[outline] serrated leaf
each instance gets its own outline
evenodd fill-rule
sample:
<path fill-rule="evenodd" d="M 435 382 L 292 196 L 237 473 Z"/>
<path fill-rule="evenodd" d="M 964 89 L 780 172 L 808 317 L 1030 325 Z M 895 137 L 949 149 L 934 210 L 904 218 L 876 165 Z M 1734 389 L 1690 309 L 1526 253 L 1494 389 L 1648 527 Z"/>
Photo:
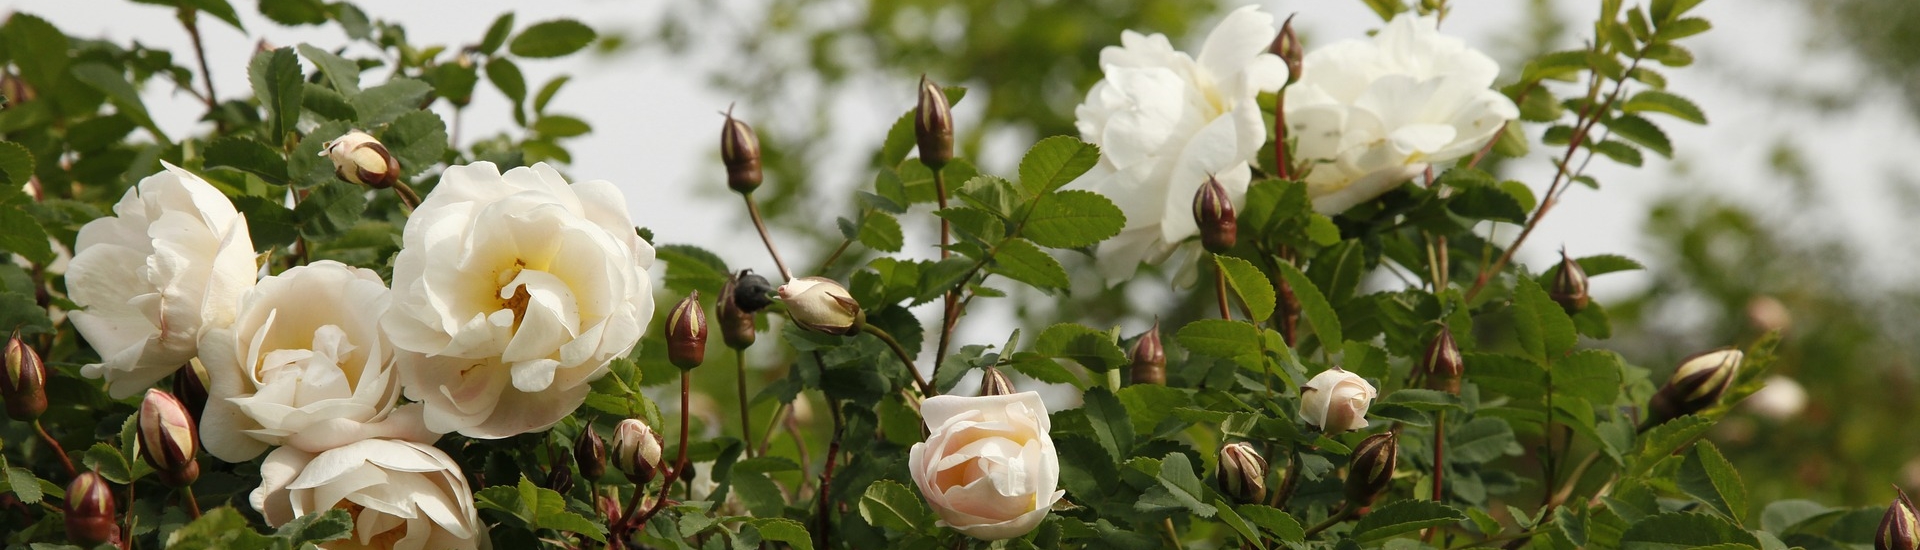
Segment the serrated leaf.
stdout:
<path fill-rule="evenodd" d="M 1465 423 L 1452 426 L 1447 435 L 1447 460 L 1463 463 L 1482 463 L 1489 462 L 1504 456 L 1517 456 L 1523 452 L 1508 422 L 1491 417 L 1479 417 Z"/>
<path fill-rule="evenodd" d="M 294 217 L 302 235 L 314 239 L 321 239 L 340 234 L 362 218 L 366 209 L 367 199 L 363 188 L 344 182 L 332 182 L 331 184 L 318 186 L 294 209 Z"/>
<path fill-rule="evenodd" d="M 1240 300 L 1252 314 L 1252 322 L 1261 322 L 1272 316 L 1277 300 L 1275 290 L 1266 275 L 1248 261 L 1237 257 L 1218 255 L 1213 255 L 1217 265 L 1224 273 L 1227 281 Z"/>
<path fill-rule="evenodd" d="M 309 82 L 303 84 L 304 90 L 302 96 L 302 107 L 322 119 L 330 121 L 344 121 L 351 122 L 355 120 L 358 114 L 346 97 L 331 89 Z"/>
<path fill-rule="evenodd" d="M 1793 529 L 1808 520 L 1838 511 L 1817 502 L 1801 499 L 1789 499 L 1771 502 L 1762 510 L 1761 523 L 1763 530 L 1782 535 L 1792 534 Z"/>
<path fill-rule="evenodd" d="M 1621 385 L 1623 360 L 1613 351 L 1583 348 L 1552 364 L 1552 380 L 1553 390 L 1556 395 L 1566 395 L 1580 398 L 1597 405 L 1607 405 L 1613 403 Z"/>
<path fill-rule="evenodd" d="M 432 90 L 431 86 L 422 81 L 404 78 L 394 78 L 378 86 L 369 88 L 349 99 L 359 114 L 359 127 L 369 128 L 395 121 L 399 117 L 407 113 L 419 111 L 421 105 Z"/>
<path fill-rule="evenodd" d="M 1452 507 L 1432 501 L 1418 500 L 1404 500 L 1377 508 L 1359 521 L 1355 526 L 1351 534 L 1354 540 L 1364 543 L 1379 540 L 1429 527 L 1444 525 L 1468 519 L 1463 513 Z"/>
<path fill-rule="evenodd" d="M 1290 263 L 1278 262 L 1278 269 L 1302 307 L 1301 315 L 1320 340 L 1322 348 L 1335 349 L 1344 344 L 1344 338 L 1339 320 L 1333 308 L 1321 291 L 1304 273 Z"/>
<path fill-rule="evenodd" d="M 1702 436 L 1713 424 L 1713 420 L 1702 416 L 1688 415 L 1670 420 L 1647 431 L 1639 437 L 1632 464 L 1627 477 L 1637 477 L 1651 470 L 1654 464 Z"/>
<path fill-rule="evenodd" d="M 302 73 L 297 57 L 292 48 L 285 47 L 273 50 L 260 52 L 254 56 L 249 66 L 249 76 L 256 97 L 267 112 L 266 120 L 269 125 L 269 136 L 271 140 L 277 142 L 285 139 L 289 132 L 293 131 L 298 120 L 304 91 Z"/>
<path fill-rule="evenodd" d="M 1040 141 L 1027 151 L 1019 166 L 1020 186 L 1025 196 L 1035 197 L 1052 192 L 1082 175 L 1096 164 L 1099 158 L 1099 147 L 1070 136 L 1053 136 Z"/>
<path fill-rule="evenodd" d="M 1005 236 L 1005 226 L 999 219 L 989 212 L 975 208 L 960 206 L 954 206 L 934 213 L 949 221 L 954 231 L 963 237 L 982 242 L 996 242 Z"/>
<path fill-rule="evenodd" d="M 235 136 L 227 136 L 213 140 L 207 147 L 205 154 L 205 165 L 209 168 L 225 168 L 254 174 L 269 183 L 283 185 L 288 183 L 288 162 L 276 149 L 251 139 Z"/>
<path fill-rule="evenodd" d="M 1161 461 L 1161 466 L 1157 477 L 1158 485 L 1150 489 L 1142 498 L 1142 502 L 1136 505 L 1136 509 L 1140 509 L 1140 504 L 1162 504 L 1159 497 L 1163 495 L 1188 511 L 1201 517 L 1213 517 L 1217 512 L 1217 508 L 1201 500 L 1205 494 L 1205 489 L 1200 480 L 1195 474 L 1190 460 L 1185 453 L 1174 452 L 1166 455 Z"/>
<path fill-rule="evenodd" d="M 545 138 L 562 138 L 573 137 L 587 134 L 592 131 L 591 125 L 576 117 L 555 114 L 542 116 L 536 119 L 530 128 Z"/>
<path fill-rule="evenodd" d="M 891 480 L 879 480 L 869 485 L 859 503 L 859 513 L 870 525 L 912 533 L 924 533 L 932 531 L 935 519 L 931 511 L 927 508 L 918 492 Z"/>
<path fill-rule="evenodd" d="M 1576 336 L 1572 322 L 1560 305 L 1552 300 L 1542 288 L 1530 278 L 1520 278 L 1514 290 L 1515 296 L 1512 310 L 1515 317 L 1515 331 L 1522 349 L 1537 362 L 1548 364 L 1557 360 L 1575 344 Z"/>
<path fill-rule="evenodd" d="M 1257 328 L 1247 323 L 1216 319 L 1202 319 L 1183 326 L 1176 334 L 1175 339 L 1182 346 L 1195 353 L 1222 358 L 1231 358 L 1259 353 L 1259 333 Z"/>
<path fill-rule="evenodd" d="M 1524 223 L 1528 211 L 1516 197 L 1489 181 L 1487 185 L 1479 185 L 1468 187 L 1448 199 L 1447 204 L 1449 210 L 1456 214 L 1467 218 L 1493 220 L 1514 223 Z"/>
<path fill-rule="evenodd" d="M 1624 114 L 1612 119 L 1603 121 L 1614 134 L 1640 145 L 1664 157 L 1672 157 L 1672 145 L 1667 135 L 1658 126 L 1642 117 L 1631 114 Z"/>
<path fill-rule="evenodd" d="M 1638 148 L 1625 142 L 1616 140 L 1595 141 L 1588 141 L 1589 148 L 1621 164 L 1634 167 L 1641 167 L 1644 160 Z"/>
<path fill-rule="evenodd" d="M 758 530 L 763 540 L 788 543 L 794 550 L 813 550 L 812 538 L 804 525 L 794 520 L 782 518 L 755 518 L 746 522 Z"/>
<path fill-rule="evenodd" d="M 19 467 L 6 467 L 4 471 L 7 483 L 13 494 L 17 496 L 20 501 L 26 504 L 31 505 L 39 503 L 44 496 L 38 479 L 27 469 Z"/>
<path fill-rule="evenodd" d="M 656 247 L 657 258 L 667 264 L 665 282 L 667 289 L 683 293 L 694 290 L 704 291 L 710 295 L 716 295 L 730 273 L 725 262 L 712 252 L 690 245 L 661 245 Z"/>
<path fill-rule="evenodd" d="M 275 533 L 275 537 L 283 537 L 291 543 L 293 548 L 302 548 L 304 544 L 317 544 L 345 538 L 353 534 L 354 528 L 353 517 L 344 509 L 335 508 L 298 517 L 277 529 Z"/>
<path fill-rule="evenodd" d="M 564 56 L 575 52 L 585 47 L 596 39 L 597 35 L 591 27 L 572 19 L 557 19 L 537 23 L 523 30 L 511 40 L 508 46 L 509 52 L 517 56 L 529 58 L 548 58 Z"/>
<path fill-rule="evenodd" d="M 1042 246 L 1053 248 L 1079 248 L 1089 246 L 1117 235 L 1125 225 L 1126 219 L 1121 210 L 1105 197 L 1097 193 L 1080 190 L 1068 190 L 1041 195 L 1034 203 L 1021 231 L 1021 235 Z"/>
<path fill-rule="evenodd" d="M 495 58 L 486 63 L 485 70 L 490 82 L 506 96 L 515 106 L 516 114 L 519 114 L 519 106 L 526 100 L 527 86 L 524 75 L 515 63 L 505 58 Z"/>
<path fill-rule="evenodd" d="M 1706 124 L 1707 120 L 1703 111 L 1690 100 L 1669 92 L 1658 90 L 1646 90 L 1636 94 L 1621 104 L 1620 108 L 1627 113 L 1656 112 L 1670 115 L 1680 119 L 1697 124 Z"/>
<path fill-rule="evenodd" d="M 1264 537 L 1257 532 L 1254 528 L 1233 509 L 1231 504 L 1217 497 L 1213 502 L 1213 506 L 1217 509 L 1221 522 L 1225 523 L 1239 535 L 1246 544 L 1260 550 L 1265 550 Z"/>
<path fill-rule="evenodd" d="M 1072 360 L 1095 372 L 1104 372 L 1128 364 L 1129 360 L 1110 335 L 1078 324 L 1063 323 L 1048 327 L 1034 340 L 1033 351 L 1047 357 Z"/>
<path fill-rule="evenodd" d="M 8 141 L 0 141 L 0 183 L 7 183 L 11 189 L 17 189 L 26 184 L 35 173 L 35 158 L 30 150 L 19 143 Z"/>
<path fill-rule="evenodd" d="M 353 94 L 359 92 L 359 77 L 363 69 L 356 63 L 322 49 L 306 44 L 301 44 L 297 46 L 299 54 L 314 63 L 333 89 L 345 94 Z"/>
<path fill-rule="evenodd" d="M 1747 492 L 1737 470 L 1710 441 L 1702 441 L 1695 445 L 1682 464 L 1679 476 L 1676 482 L 1681 490 L 1707 504 L 1739 525 L 1748 508 Z"/>
<path fill-rule="evenodd" d="M 1287 513 L 1276 508 L 1262 505 L 1242 505 L 1237 510 L 1240 515 L 1271 533 L 1278 539 L 1285 542 L 1301 542 L 1305 540 L 1304 530 L 1297 519 Z"/>
<path fill-rule="evenodd" d="M 1134 434 L 1128 411 L 1118 398 L 1104 387 L 1095 387 L 1084 392 L 1082 409 L 1093 430 L 1094 439 L 1107 451 L 1111 460 L 1116 463 L 1128 456 L 1132 449 L 1134 441 Z"/>
<path fill-rule="evenodd" d="M 994 253 L 989 271 L 1027 284 L 1043 291 L 1049 291 L 1069 288 L 1070 282 L 1068 274 L 1058 261 L 1030 241 L 1014 238 L 1003 242 Z"/>
<path fill-rule="evenodd" d="M 1698 548 L 1727 543 L 1744 544 L 1756 548 L 1760 543 L 1753 535 L 1719 517 L 1698 513 L 1669 512 L 1650 516 L 1633 523 L 1621 536 L 1621 549 L 1626 550 L 1669 550 Z"/>
<path fill-rule="evenodd" d="M 886 252 L 899 252 L 904 244 L 904 236 L 900 223 L 893 215 L 876 210 L 867 212 L 858 227 L 857 238 L 864 245 L 875 250 Z"/>
<path fill-rule="evenodd" d="M 1117 396 L 1129 411 L 1168 411 L 1191 404 L 1192 400 L 1187 391 L 1156 384 L 1134 384 L 1123 387 L 1117 392 Z M 1130 414 L 1134 432 L 1138 434 L 1151 435 L 1154 428 L 1168 417 L 1162 414 Z"/>
<path fill-rule="evenodd" d="M 124 71 L 120 68 L 100 63 L 83 63 L 72 67 L 70 71 L 76 79 L 105 94 L 109 100 L 121 114 L 128 117 L 150 132 L 154 137 L 164 143 L 170 141 L 154 122 L 140 98 L 138 90 L 127 80 Z M 296 91 L 294 102 L 297 111 L 298 100 Z"/>
<path fill-rule="evenodd" d="M 448 148 L 449 137 L 446 125 L 439 115 L 431 111 L 415 110 L 398 116 L 379 137 L 400 165 L 402 177 L 410 178 L 439 163 Z"/>

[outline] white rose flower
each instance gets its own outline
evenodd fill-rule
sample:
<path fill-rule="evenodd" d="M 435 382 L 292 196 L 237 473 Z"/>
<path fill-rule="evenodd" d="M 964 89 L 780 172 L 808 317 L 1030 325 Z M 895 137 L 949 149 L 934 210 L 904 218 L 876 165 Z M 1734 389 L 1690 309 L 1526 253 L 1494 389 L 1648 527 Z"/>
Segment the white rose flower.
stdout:
<path fill-rule="evenodd" d="M 105 378 L 109 395 L 120 400 L 139 393 L 196 357 L 198 339 L 204 329 L 231 325 L 240 296 L 254 286 L 258 270 L 245 217 L 237 212 L 227 197 L 198 176 L 163 161 L 165 170 L 140 181 L 113 208 L 115 215 L 94 220 L 81 227 L 66 277 L 68 296 L 86 310 L 70 313 L 74 326 L 99 354 L 102 362 L 83 366 L 80 373 L 91 378 Z"/>
<path fill-rule="evenodd" d="M 440 450 L 422 443 L 370 438 L 318 454 L 284 446 L 270 453 L 260 466 L 261 485 L 250 494 L 250 504 L 276 527 L 303 515 L 338 508 L 347 510 L 354 520 L 354 532 L 348 539 L 327 545 L 332 547 L 435 550 L 491 548 L 484 525 L 478 519 L 472 493 L 457 463 Z"/>
<path fill-rule="evenodd" d="M 230 463 L 250 460 L 271 445 L 287 445 L 309 452 L 319 452 L 371 437 L 404 438 L 431 442 L 435 437 L 424 430 L 417 405 L 394 412 L 400 388 L 394 372 L 394 351 L 380 330 L 380 319 L 388 304 L 388 290 L 376 272 L 331 261 L 320 261 L 261 280 L 243 299 L 233 326 L 208 330 L 201 340 L 201 360 L 208 373 L 208 399 L 201 420 L 201 436 L 209 453 Z"/>
<path fill-rule="evenodd" d="M 1208 36 L 1197 57 L 1174 50 L 1166 36 L 1123 32 L 1121 46 L 1104 48 L 1099 62 L 1106 77 L 1094 86 L 1075 112 L 1082 139 L 1101 148 L 1100 162 L 1068 187 L 1095 191 L 1108 197 L 1128 218 L 1123 231 L 1100 246 L 1099 268 L 1110 282 L 1128 279 L 1142 261 L 1158 264 L 1167 260 L 1183 243 L 1200 234 L 1191 210 L 1195 194 L 1210 175 L 1219 180 L 1237 206 L 1242 205 L 1250 177 L 1250 164 L 1268 137 L 1256 97 L 1261 91 L 1278 89 L 1288 78 L 1284 61 L 1266 51 L 1277 33 L 1271 15 L 1249 5 L 1229 13 Z M 1188 242 L 1186 257 L 1196 255 L 1200 247 Z"/>
<path fill-rule="evenodd" d="M 920 409 L 931 434 L 910 449 L 909 472 L 925 498 L 941 518 L 941 523 L 981 540 L 999 540 L 1022 536 L 1038 526 L 1065 492 L 1056 489 L 1060 471 L 1056 450 L 1050 436 L 1050 418 L 1038 393 L 1028 392 L 1007 395 L 972 397 L 944 395 L 926 399 Z"/>
<path fill-rule="evenodd" d="M 1365 417 L 1372 400 L 1377 397 L 1377 390 L 1367 381 L 1358 375 L 1335 368 L 1322 372 L 1311 379 L 1301 390 L 1301 420 L 1330 434 L 1335 434 L 1364 428 L 1369 425 Z"/>
<path fill-rule="evenodd" d="M 1315 211 L 1332 216 L 1394 188 L 1436 164 L 1473 154 L 1497 135 L 1505 123 L 1519 116 L 1511 100 L 1490 88 L 1500 69 L 1495 61 L 1456 38 L 1438 34 L 1436 18 L 1408 13 L 1400 14 L 1370 40 L 1347 40 L 1329 44 L 1305 55 L 1300 79 L 1285 90 L 1285 107 L 1289 136 L 1296 140 L 1295 156 L 1310 165 L 1305 178 Z"/>
<path fill-rule="evenodd" d="M 611 183 L 599 180 L 570 184 L 545 163 L 511 170 L 502 176 L 491 162 L 450 167 L 405 225 L 402 249 L 394 261 L 392 306 L 382 324 L 395 346 L 415 353 L 402 355 L 401 379 L 407 397 L 425 403 L 428 427 L 437 432 L 458 431 L 472 437 L 497 438 L 550 427 L 584 401 L 588 383 L 605 374 L 610 361 L 628 353 L 643 335 L 654 309 L 648 270 L 654 260 L 654 248 L 637 235 L 622 193 Z"/>
<path fill-rule="evenodd" d="M 1783 375 L 1772 375 L 1766 378 L 1764 386 L 1746 399 L 1743 404 L 1749 411 L 1776 421 L 1784 422 L 1792 419 L 1805 409 L 1809 399 L 1807 391 L 1796 381 Z"/>

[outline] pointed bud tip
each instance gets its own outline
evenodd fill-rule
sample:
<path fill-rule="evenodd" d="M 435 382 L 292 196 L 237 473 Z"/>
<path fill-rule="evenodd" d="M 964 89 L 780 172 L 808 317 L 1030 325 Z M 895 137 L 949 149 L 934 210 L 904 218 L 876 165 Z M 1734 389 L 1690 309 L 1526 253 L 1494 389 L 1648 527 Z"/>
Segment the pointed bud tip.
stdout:
<path fill-rule="evenodd" d="M 171 393 L 157 389 L 149 389 L 142 402 L 139 415 L 140 456 L 156 470 L 163 482 L 174 487 L 188 486 L 197 479 L 199 469 L 195 457 L 197 453 L 197 427 L 185 405 Z"/>
<path fill-rule="evenodd" d="M 979 396 L 987 396 L 1010 395 L 1017 392 L 1009 378 L 997 368 L 989 366 L 983 369 L 980 389 L 978 393 Z"/>
<path fill-rule="evenodd" d="M 953 155 L 953 123 L 949 102 L 942 88 L 926 76 L 922 75 L 915 114 L 915 131 L 921 162 L 932 169 L 938 170 L 949 162 Z"/>
<path fill-rule="evenodd" d="M 1237 442 L 1225 445 L 1220 449 L 1216 477 L 1223 492 L 1242 503 L 1259 503 L 1265 500 L 1267 493 L 1267 474 L 1269 470 L 1269 462 L 1248 442 Z"/>
<path fill-rule="evenodd" d="M 589 426 L 583 426 L 583 430 L 576 440 L 574 448 L 574 455 L 576 466 L 581 470 L 581 475 L 590 480 L 598 480 L 604 476 L 608 452 L 604 440 Z"/>
<path fill-rule="evenodd" d="M 1429 388 L 1458 395 L 1461 379 L 1464 374 L 1464 361 L 1458 346 L 1449 329 L 1443 326 L 1427 348 L 1421 363 Z"/>
<path fill-rule="evenodd" d="M 682 369 L 691 369 L 703 363 L 708 330 L 705 312 L 699 301 L 699 294 L 697 289 L 680 301 L 670 313 L 666 325 L 666 337 L 668 344 L 668 355 L 671 362 Z"/>
<path fill-rule="evenodd" d="M 16 328 L 5 343 L 3 371 L 0 371 L 0 398 L 4 398 L 7 413 L 10 418 L 24 422 L 30 422 L 40 417 L 48 405 L 45 387 L 48 373 L 41 357 L 20 335 Z"/>
<path fill-rule="evenodd" d="M 103 478 L 95 472 L 87 471 L 80 474 L 68 485 L 64 507 L 66 531 L 70 542 L 89 547 L 107 542 L 113 538 L 117 531 L 116 518 L 116 505 L 111 489 Z"/>
<path fill-rule="evenodd" d="M 1204 247 L 1210 252 L 1223 253 L 1233 247 L 1237 240 L 1237 214 L 1228 191 L 1214 176 L 1209 176 L 1207 180 L 1196 193 L 1193 205 L 1194 218 L 1199 230 Z"/>
<path fill-rule="evenodd" d="M 1131 366 L 1130 371 L 1130 381 L 1135 384 L 1143 384 L 1166 385 L 1166 358 L 1157 320 L 1154 325 L 1137 339 L 1130 353 Z"/>
<path fill-rule="evenodd" d="M 731 105 L 726 113 L 720 143 L 722 160 L 727 169 L 729 188 L 743 194 L 750 194 L 759 187 L 762 181 L 761 154 L 757 136 L 751 126 L 745 122 L 731 116 Z"/>
<path fill-rule="evenodd" d="M 1387 489 L 1391 483 L 1397 460 L 1398 449 L 1394 433 L 1390 431 L 1370 436 L 1354 447 L 1345 484 L 1345 495 L 1350 504 L 1361 505 L 1370 503 Z"/>
<path fill-rule="evenodd" d="M 1570 257 L 1563 248 L 1561 262 L 1548 292 L 1550 298 L 1560 305 L 1570 315 L 1585 309 L 1590 302 L 1588 277 L 1579 263 Z"/>

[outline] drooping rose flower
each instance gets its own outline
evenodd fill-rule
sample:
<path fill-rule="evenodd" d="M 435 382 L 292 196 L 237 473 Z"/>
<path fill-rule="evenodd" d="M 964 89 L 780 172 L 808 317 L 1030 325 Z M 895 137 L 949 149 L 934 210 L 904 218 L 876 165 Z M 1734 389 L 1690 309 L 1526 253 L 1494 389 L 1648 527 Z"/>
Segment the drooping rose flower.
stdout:
<path fill-rule="evenodd" d="M 1518 117 L 1518 110 L 1507 97 L 1489 88 L 1500 71 L 1495 61 L 1456 38 L 1439 34 L 1436 18 L 1408 13 L 1399 14 L 1371 39 L 1343 40 L 1307 53 L 1299 80 L 1285 90 L 1285 106 L 1289 137 L 1296 140 L 1295 156 L 1308 164 L 1306 180 L 1315 211 L 1331 216 L 1389 191 L 1434 165 L 1472 155 L 1497 135 L 1504 123 Z"/>
<path fill-rule="evenodd" d="M 281 447 L 268 454 L 260 468 L 261 485 L 250 494 L 250 503 L 271 525 L 279 526 L 305 514 L 339 508 L 349 511 L 355 526 L 350 538 L 327 546 L 405 550 L 438 550 L 490 548 L 485 526 L 478 519 L 472 493 L 458 464 L 443 452 L 427 444 L 383 439 L 368 439 L 317 454 L 290 447 Z"/>
<path fill-rule="evenodd" d="M 1300 417 L 1303 422 L 1332 434 L 1360 429 L 1369 425 L 1365 417 L 1372 401 L 1377 395 L 1377 391 L 1368 381 L 1356 374 L 1336 368 L 1321 372 L 1302 387 L 1300 401 Z"/>
<path fill-rule="evenodd" d="M 228 462 L 248 461 L 273 445 L 287 445 L 309 452 L 319 452 L 371 437 L 404 438 L 430 442 L 434 437 L 423 430 L 417 405 L 396 413 L 400 389 L 394 371 L 395 351 L 380 329 L 380 320 L 388 306 L 388 290 L 376 272 L 324 259 L 265 278 L 244 299 L 233 326 L 208 331 L 202 339 L 201 358 L 209 377 L 208 395 L 199 431 L 209 453 Z"/>
<path fill-rule="evenodd" d="M 609 362 L 628 353 L 643 335 L 654 309 L 647 270 L 654 261 L 654 248 L 637 235 L 622 193 L 611 183 L 599 180 L 570 184 L 545 163 L 501 173 L 491 162 L 450 167 L 404 227 L 403 248 L 394 261 L 393 302 L 382 323 L 395 346 L 415 353 L 402 355 L 402 381 L 407 398 L 425 402 L 427 426 L 438 432 L 458 431 L 472 437 L 497 438 L 549 427 L 582 403 L 589 383 L 606 373 Z"/>
<path fill-rule="evenodd" d="M 101 357 L 101 362 L 83 366 L 80 373 L 91 378 L 105 378 L 109 394 L 118 400 L 138 394 L 188 362 L 197 354 L 198 338 L 205 329 L 228 326 L 232 321 L 241 295 L 253 287 L 258 272 L 246 220 L 222 193 L 194 174 L 163 161 L 165 170 L 142 180 L 113 207 L 114 215 L 94 220 L 81 227 L 66 278 L 69 298 L 86 309 L 70 313 L 75 327 Z"/>
<path fill-rule="evenodd" d="M 981 540 L 999 540 L 1022 536 L 1038 526 L 1065 492 L 1056 489 L 1060 471 L 1059 460 L 1049 432 L 1051 420 L 1037 392 L 975 397 L 943 395 L 927 399 L 920 408 L 930 433 L 925 441 L 910 448 L 909 471 L 924 497 L 941 518 L 941 523 Z"/>
<path fill-rule="evenodd" d="M 1287 81 L 1285 62 L 1266 51 L 1276 34 L 1272 16 L 1251 5 L 1229 13 L 1209 35 L 1197 56 L 1174 50 L 1166 36 L 1124 32 L 1121 46 L 1104 48 L 1099 62 L 1106 77 L 1094 86 L 1075 113 L 1082 139 L 1101 147 L 1100 162 L 1068 187 L 1101 192 L 1123 211 L 1127 219 L 1123 231 L 1100 247 L 1099 268 L 1110 282 L 1128 279 L 1142 261 L 1157 264 L 1167 260 L 1185 242 L 1200 234 L 1191 210 L 1197 190 L 1210 176 L 1219 180 L 1234 203 L 1242 202 L 1250 179 L 1250 164 L 1268 137 L 1256 99 L 1259 92 L 1276 90 Z M 1190 256 L 1198 253 L 1198 245 L 1185 247 Z"/>

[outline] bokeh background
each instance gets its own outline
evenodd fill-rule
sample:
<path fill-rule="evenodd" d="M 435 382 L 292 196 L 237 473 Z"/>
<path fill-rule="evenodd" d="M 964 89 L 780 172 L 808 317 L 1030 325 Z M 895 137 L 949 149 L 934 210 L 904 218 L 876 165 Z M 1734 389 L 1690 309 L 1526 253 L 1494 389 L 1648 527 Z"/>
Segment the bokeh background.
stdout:
<path fill-rule="evenodd" d="M 1693 41 L 1696 65 L 1669 71 L 1670 88 L 1705 107 L 1710 125 L 1669 127 L 1676 154 L 1636 169 L 1597 162 L 1598 189 L 1575 188 L 1516 258 L 1544 268 L 1563 246 L 1575 255 L 1624 254 L 1646 263 L 1648 270 L 1598 277 L 1594 289 L 1613 317 L 1615 338 L 1589 345 L 1612 349 L 1661 378 L 1684 354 L 1748 342 L 1769 329 L 1784 329 L 1778 380 L 1711 435 L 1742 471 L 1756 503 L 1797 496 L 1833 505 L 1884 505 L 1889 483 L 1920 492 L 1920 410 L 1914 398 L 1920 355 L 1920 170 L 1920 32 L 1920 4 L 1907 0 L 1715 0 L 1696 11 L 1716 28 Z M 964 0 L 484 1 L 364 2 L 369 17 L 405 24 L 413 40 L 456 47 L 477 42 L 496 15 L 514 11 L 521 25 L 556 18 L 581 19 L 601 32 L 591 55 L 524 65 L 530 84 L 569 74 L 573 80 L 548 109 L 589 120 L 594 132 L 568 142 L 572 178 L 612 180 L 626 191 L 633 216 L 663 243 L 693 244 L 713 250 L 732 265 L 772 270 L 724 181 L 716 147 L 722 112 L 730 106 L 759 130 L 770 173 L 762 198 L 791 262 L 810 266 L 840 239 L 832 224 L 853 188 L 871 184 L 870 157 L 890 123 L 913 104 L 918 75 L 971 89 L 957 108 L 963 152 L 988 172 L 1009 172 L 1026 146 L 1043 136 L 1073 133 L 1072 109 L 1099 75 L 1096 55 L 1125 29 L 1164 33 L 1190 49 L 1234 2 L 1175 0 L 1021 1 Z M 998 344 L 1016 321 L 1038 328 L 1060 318 L 1143 331 L 1157 311 L 1179 308 L 1165 278 L 1152 273 L 1111 291 L 1086 276 L 1067 298 L 1024 296 L 979 304 L 959 344 Z M 1579 46 L 1595 3 L 1569 0 L 1480 0 L 1456 3 L 1442 28 L 1488 53 L 1513 72 L 1527 56 Z M 4 8 L 38 14 L 70 34 L 192 51 L 170 8 L 107 0 L 12 0 Z M 245 29 L 203 25 L 215 85 L 224 98 L 247 94 L 245 64 L 259 45 L 346 44 L 339 27 L 287 26 L 266 19 L 246 0 L 236 0 Z M 1259 1 L 1272 13 L 1293 15 L 1307 47 L 1361 35 L 1381 22 L 1360 0 Z M 464 113 L 440 107 L 462 145 L 519 132 L 500 93 L 482 85 Z M 161 128 L 182 135 L 202 124 L 194 97 L 156 84 L 142 91 Z M 1544 187 L 1552 166 L 1540 155 L 1499 165 L 1500 176 Z M 908 244 L 933 257 L 931 228 L 908 227 Z M 1505 242 L 1518 228 L 1495 229 Z M 1375 286 L 1399 284 L 1384 274 Z"/>

